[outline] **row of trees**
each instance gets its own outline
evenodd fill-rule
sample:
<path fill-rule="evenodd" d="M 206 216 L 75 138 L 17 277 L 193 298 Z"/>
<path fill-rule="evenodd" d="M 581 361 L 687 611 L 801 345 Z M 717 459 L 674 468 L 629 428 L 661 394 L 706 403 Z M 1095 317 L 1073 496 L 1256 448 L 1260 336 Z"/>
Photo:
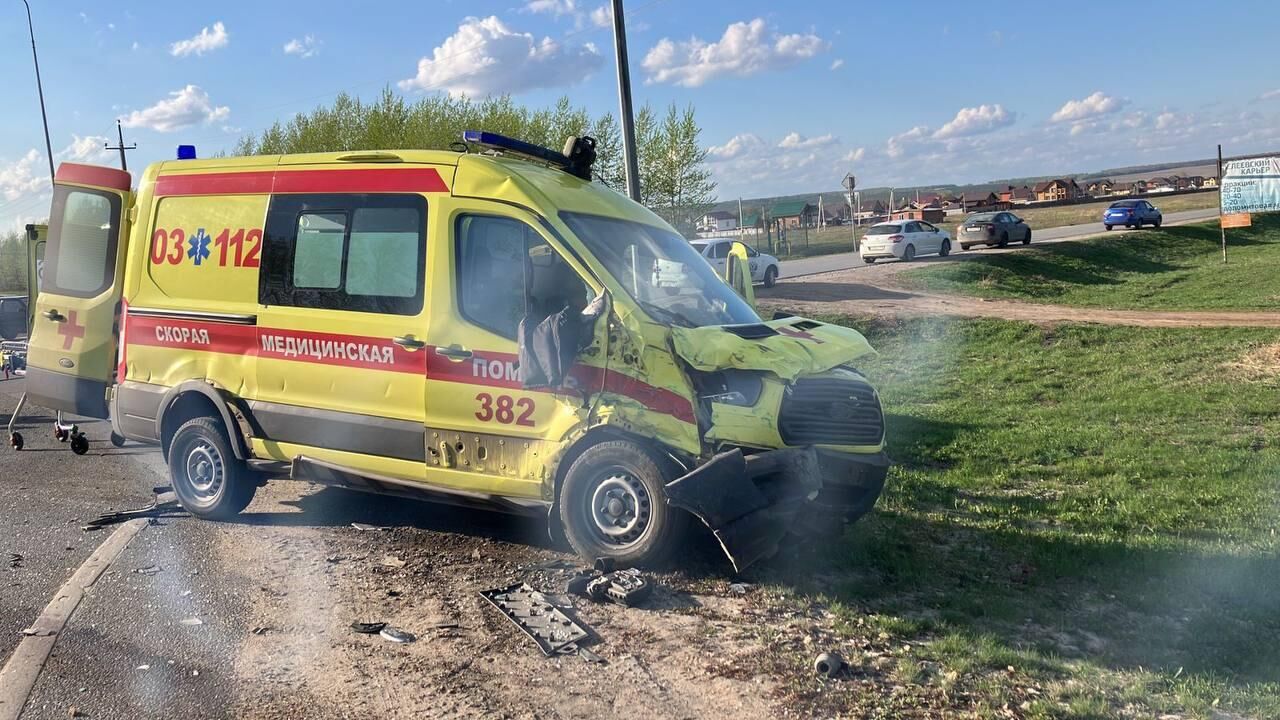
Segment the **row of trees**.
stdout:
<path fill-rule="evenodd" d="M 27 278 L 27 254 L 25 233 L 19 232 L 9 232 L 0 237 L 0 294 L 26 294 Z"/>
<path fill-rule="evenodd" d="M 241 155 L 394 149 L 446 149 L 460 140 L 463 129 L 483 129 L 559 150 L 568 136 L 590 135 L 596 139 L 598 157 L 595 169 L 600 181 L 621 192 L 625 186 L 621 131 L 617 118 L 610 112 L 595 117 L 563 96 L 552 108 L 532 109 L 514 103 L 508 95 L 478 100 L 433 95 L 410 103 L 387 88 L 371 104 L 344 93 L 331 103 L 283 122 L 278 121 L 257 136 L 243 137 L 232 152 Z M 646 105 L 636 113 L 636 131 L 643 203 L 683 232 L 692 233 L 695 221 L 715 202 L 715 184 L 705 163 L 708 152 L 700 146 L 700 131 L 692 105 L 680 110 L 673 103 L 662 115 Z"/>

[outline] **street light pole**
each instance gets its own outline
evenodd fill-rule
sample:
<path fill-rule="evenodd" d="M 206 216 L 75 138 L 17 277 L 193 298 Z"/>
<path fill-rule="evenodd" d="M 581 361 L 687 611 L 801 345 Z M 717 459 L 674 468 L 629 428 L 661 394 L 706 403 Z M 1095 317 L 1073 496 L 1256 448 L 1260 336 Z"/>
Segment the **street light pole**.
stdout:
<path fill-rule="evenodd" d="M 612 9 L 617 69 L 625 171 L 627 190 L 627 194 L 633 201 L 640 202 L 641 198 L 631 89 L 626 41 L 625 23 L 623 13 L 622 0 L 612 0 Z"/>
<path fill-rule="evenodd" d="M 27 14 L 36 77 L 46 144 L 46 150 L 51 184 L 55 174 L 53 162 L 50 137 L 48 127 L 37 55 L 30 9 L 28 1 L 23 0 Z"/>

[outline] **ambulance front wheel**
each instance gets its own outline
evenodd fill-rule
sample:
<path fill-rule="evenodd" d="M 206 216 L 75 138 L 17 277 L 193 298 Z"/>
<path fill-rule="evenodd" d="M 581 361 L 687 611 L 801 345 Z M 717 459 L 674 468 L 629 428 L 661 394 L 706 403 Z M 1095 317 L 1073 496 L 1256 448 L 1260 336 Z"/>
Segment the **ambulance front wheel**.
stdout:
<path fill-rule="evenodd" d="M 653 456 L 637 444 L 626 441 L 610 441 L 593 445 L 575 460 L 566 474 L 559 499 L 559 515 L 567 540 L 583 558 L 592 561 L 607 557 L 619 566 L 660 566 L 682 541 L 688 522 L 688 514 L 666 504 L 664 486 L 668 479 Z"/>
<path fill-rule="evenodd" d="M 168 454 L 168 462 L 173 489 L 184 509 L 199 517 L 220 520 L 230 519 L 244 509 L 253 498 L 257 484 L 243 463 L 236 458 L 221 423 L 212 417 L 198 417 L 184 423 L 173 435 Z"/>

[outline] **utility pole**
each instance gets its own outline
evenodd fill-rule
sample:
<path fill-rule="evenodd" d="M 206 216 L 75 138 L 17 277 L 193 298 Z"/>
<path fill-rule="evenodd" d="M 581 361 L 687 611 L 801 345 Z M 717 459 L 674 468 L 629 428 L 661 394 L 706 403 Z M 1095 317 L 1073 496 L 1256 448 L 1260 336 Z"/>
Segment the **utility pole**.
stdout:
<path fill-rule="evenodd" d="M 120 155 L 121 169 L 127 172 L 126 150 L 137 149 L 136 143 L 125 146 L 122 133 L 121 121 L 117 118 L 117 128 L 119 141 L 117 146 L 112 146 L 104 142 L 104 149 L 113 150 L 118 150 Z"/>
<path fill-rule="evenodd" d="M 621 120 L 623 135 L 624 162 L 628 197 L 636 202 L 640 202 L 641 197 L 632 100 L 622 0 L 612 0 L 612 8 Z"/>
<path fill-rule="evenodd" d="M 55 174 L 52 155 L 51 144 L 44 101 L 33 28 L 29 4 L 27 0 L 23 0 L 27 12 L 34 64 L 46 145 L 46 150 L 51 184 L 53 183 Z"/>
<path fill-rule="evenodd" d="M 1222 148 L 1220 143 L 1217 147 L 1217 170 L 1219 194 L 1219 222 L 1221 234 L 1222 259 L 1224 266 L 1227 262 L 1227 251 L 1225 227 L 1222 221 L 1222 210 L 1223 206 L 1222 199 L 1222 189 L 1223 167 Z"/>

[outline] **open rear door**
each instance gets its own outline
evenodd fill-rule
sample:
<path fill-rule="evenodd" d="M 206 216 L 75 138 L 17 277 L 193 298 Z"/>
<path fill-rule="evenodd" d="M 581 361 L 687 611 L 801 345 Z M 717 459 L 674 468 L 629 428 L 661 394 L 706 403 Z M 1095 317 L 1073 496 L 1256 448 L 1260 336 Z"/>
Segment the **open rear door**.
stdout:
<path fill-rule="evenodd" d="M 26 226 L 27 240 L 27 261 L 28 315 L 26 325 L 26 332 L 28 339 L 33 329 L 36 304 L 42 282 L 44 255 L 48 232 L 48 226 L 44 224 L 34 225 L 30 224 Z"/>
<path fill-rule="evenodd" d="M 734 241 L 726 259 L 725 272 L 725 281 L 754 308 L 755 301 L 749 257 L 746 245 L 740 242 Z"/>
<path fill-rule="evenodd" d="M 132 201 L 130 174 L 110 168 L 63 162 L 56 173 L 42 277 L 36 302 L 28 354 L 27 392 L 31 403 L 84 416 L 107 418 L 106 392 L 114 377 L 117 357 L 117 327 L 128 232 L 127 212 Z"/>

